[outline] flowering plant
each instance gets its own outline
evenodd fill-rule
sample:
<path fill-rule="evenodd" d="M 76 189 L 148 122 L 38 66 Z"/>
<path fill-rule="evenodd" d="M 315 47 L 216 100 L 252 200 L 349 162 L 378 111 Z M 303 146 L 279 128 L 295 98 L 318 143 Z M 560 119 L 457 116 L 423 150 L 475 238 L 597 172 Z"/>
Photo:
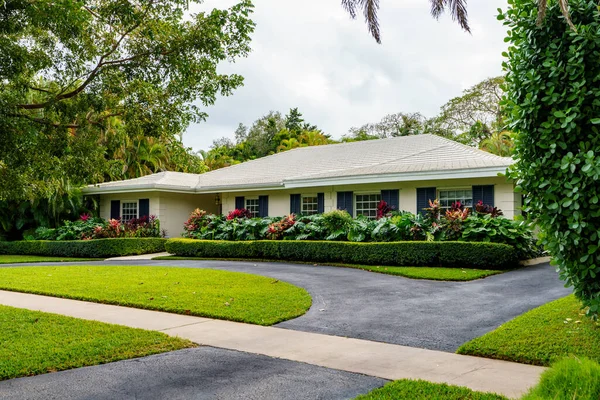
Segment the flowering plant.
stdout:
<path fill-rule="evenodd" d="M 278 221 L 273 223 L 269 225 L 267 232 L 267 238 L 271 240 L 278 240 L 283 238 L 284 232 L 293 226 L 296 222 L 296 218 L 295 214 L 291 214 Z"/>
<path fill-rule="evenodd" d="M 243 208 L 241 209 L 236 209 L 228 213 L 227 220 L 230 220 L 244 218 L 252 218 L 252 214 L 251 213 L 248 209 Z"/>
<path fill-rule="evenodd" d="M 387 205 L 389 204 L 383 200 L 381 200 L 378 205 L 377 208 L 377 218 L 378 220 L 384 217 L 390 217 L 395 208 L 395 207 Z"/>

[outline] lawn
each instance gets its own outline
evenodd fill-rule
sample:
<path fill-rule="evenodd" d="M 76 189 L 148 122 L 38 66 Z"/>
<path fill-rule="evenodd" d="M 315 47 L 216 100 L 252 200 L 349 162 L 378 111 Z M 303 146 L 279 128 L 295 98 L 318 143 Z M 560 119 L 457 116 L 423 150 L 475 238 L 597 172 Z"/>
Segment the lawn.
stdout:
<path fill-rule="evenodd" d="M 24 263 L 43 262 L 55 262 L 78 261 L 100 261 L 105 259 L 99 258 L 80 258 L 58 257 L 46 256 L 24 255 L 0 255 L 0 264 Z"/>
<path fill-rule="evenodd" d="M 438 400 L 442 399 L 447 400 L 508 400 L 507 398 L 496 394 L 476 392 L 464 387 L 433 383 L 421 380 L 400 380 L 391 382 L 380 388 L 374 390 L 367 394 L 359 396 L 355 399 L 360 400 Z"/>
<path fill-rule="evenodd" d="M 0 306 L 0 380 L 39 374 L 145 356 L 195 346 L 191 342 L 156 332 L 61 316 L 52 314 Z"/>
<path fill-rule="evenodd" d="M 586 317 L 577 300 L 572 295 L 557 300 L 532 310 L 504 324 L 495 330 L 464 344 L 458 349 L 458 353 L 546 366 L 558 360 L 571 355 L 588 358 L 600 362 L 600 323 L 593 321 Z"/>
<path fill-rule="evenodd" d="M 45 267 L 14 267 L 0 268 L 0 289 L 32 293 L 111 304 L 258 324 L 270 325 L 302 315 L 311 307 L 311 298 L 306 290 L 272 278 L 236 272 L 189 268 L 125 266 L 63 266 Z"/>
<path fill-rule="evenodd" d="M 416 267 L 382 266 L 360 265 L 334 263 L 320 264 L 320 265 L 359 269 L 379 273 L 401 276 L 413 279 L 438 280 L 443 281 L 469 281 L 484 278 L 488 276 L 499 274 L 508 271 L 468 269 L 452 268 Z M 159 256 L 152 259 L 154 260 L 215 260 L 198 257 Z M 274 262 L 278 262 L 274 260 L 260 260 L 234 259 L 220 259 L 216 261 Z M 286 261 L 286 263 L 299 264 L 315 264 L 310 263 L 294 262 Z"/>

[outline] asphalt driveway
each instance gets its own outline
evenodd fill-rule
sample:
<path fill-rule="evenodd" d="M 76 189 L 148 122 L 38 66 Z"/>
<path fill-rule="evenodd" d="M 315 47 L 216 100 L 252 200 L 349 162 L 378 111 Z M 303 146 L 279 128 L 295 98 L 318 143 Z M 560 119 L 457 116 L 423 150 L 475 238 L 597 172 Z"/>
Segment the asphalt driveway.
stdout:
<path fill-rule="evenodd" d="M 563 284 L 552 266 L 543 264 L 489 277 L 481 280 L 466 282 L 449 282 L 416 280 L 347 268 L 281 263 L 216 261 L 190 261 L 117 261 L 86 264 L 123 265 L 153 265 L 216 269 L 245 272 L 273 277 L 302 287 L 309 291 L 313 300 L 312 308 L 303 316 L 277 325 L 283 328 L 357 338 L 430 349 L 454 352 L 463 343 L 494 329 L 503 323 L 531 309 L 571 293 Z"/>

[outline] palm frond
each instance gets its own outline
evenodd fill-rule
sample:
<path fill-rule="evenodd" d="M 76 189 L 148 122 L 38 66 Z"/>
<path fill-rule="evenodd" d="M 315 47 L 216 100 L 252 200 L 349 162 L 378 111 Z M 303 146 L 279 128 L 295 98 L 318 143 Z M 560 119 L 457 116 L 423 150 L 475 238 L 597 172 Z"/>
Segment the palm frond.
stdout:
<path fill-rule="evenodd" d="M 361 9 L 365 19 L 369 31 L 377 43 L 381 43 L 380 27 L 378 18 L 379 0 L 342 0 L 342 6 L 349 14 L 351 18 L 355 19 L 357 15 L 357 9 Z"/>
<path fill-rule="evenodd" d="M 457 21 L 463 30 L 467 32 L 471 33 L 470 27 L 468 23 L 467 2 L 466 0 L 430 0 L 431 8 L 431 15 L 437 19 L 447 10 L 449 11 L 451 16 L 452 20 Z"/>

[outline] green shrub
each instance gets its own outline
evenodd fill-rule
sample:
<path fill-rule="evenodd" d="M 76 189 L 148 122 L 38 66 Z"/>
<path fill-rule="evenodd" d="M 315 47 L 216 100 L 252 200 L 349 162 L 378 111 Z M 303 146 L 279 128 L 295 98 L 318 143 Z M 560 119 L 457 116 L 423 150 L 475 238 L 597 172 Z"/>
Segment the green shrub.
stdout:
<path fill-rule="evenodd" d="M 547 15 L 542 24 L 538 23 L 537 2 L 529 0 L 511 0 L 507 11 L 499 15 L 509 30 L 507 59 L 503 66 L 506 72 L 506 94 L 504 102 L 509 130 L 515 132 L 515 162 L 511 174 L 524 194 L 524 209 L 542 230 L 542 242 L 557 263 L 561 277 L 588 309 L 588 315 L 596 319 L 600 313 L 600 187 L 598 183 L 600 179 L 600 14 L 597 1 L 570 0 L 567 5 L 576 29 L 570 29 L 562 17 L 561 2 L 548 2 Z"/>
<path fill-rule="evenodd" d="M 0 242 L 0 254 L 21 255 L 32 255 L 66 257 L 79 257 L 100 258 L 155 253 L 164 251 L 166 239 L 158 238 L 111 238 L 109 239 L 83 240 L 67 241 L 28 241 Z"/>
<path fill-rule="evenodd" d="M 169 239 L 165 247 L 168 252 L 177 256 L 188 257 L 223 258 L 252 258 L 314 262 L 336 262 L 356 264 L 445 267 L 495 269 L 506 269 L 515 267 L 517 263 L 516 253 L 513 247 L 503 244 L 456 242 L 407 242 L 365 243 L 330 241 L 247 241 L 240 242 L 228 241 L 208 241 L 188 239 Z"/>
<path fill-rule="evenodd" d="M 556 363 L 548 370 L 543 373 L 539 384 L 530 390 L 521 400 L 596 400 L 600 399 L 600 364 L 587 359 L 569 358 Z"/>

